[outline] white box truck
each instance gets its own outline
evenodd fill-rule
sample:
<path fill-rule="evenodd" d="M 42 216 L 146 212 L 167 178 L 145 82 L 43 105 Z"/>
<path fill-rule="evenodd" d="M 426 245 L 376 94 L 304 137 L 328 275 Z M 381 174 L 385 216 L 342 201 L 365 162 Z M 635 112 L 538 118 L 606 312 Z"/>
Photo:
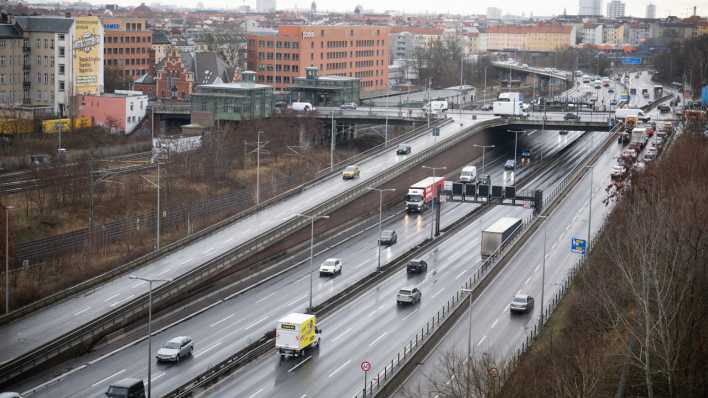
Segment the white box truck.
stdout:
<path fill-rule="evenodd" d="M 623 120 L 628 117 L 634 117 L 643 122 L 646 122 L 650 120 L 650 116 L 646 115 L 641 109 L 633 108 L 623 108 L 615 110 L 615 118 L 619 120 Z"/>
<path fill-rule="evenodd" d="M 476 166 L 471 165 L 467 165 L 462 168 L 461 173 L 459 179 L 461 182 L 468 183 L 472 183 L 476 181 L 477 177 L 477 171 Z"/>
<path fill-rule="evenodd" d="M 319 347 L 321 331 L 317 327 L 315 315 L 299 313 L 292 313 L 277 321 L 275 346 L 279 353 L 281 359 L 292 357 L 298 357 L 302 356 L 310 349 Z"/>
<path fill-rule="evenodd" d="M 492 111 L 495 116 L 525 116 L 526 114 L 523 110 L 521 102 L 496 101 L 491 105 L 493 106 Z"/>
<path fill-rule="evenodd" d="M 424 112 L 439 113 L 445 112 L 447 111 L 449 106 L 448 101 L 444 100 L 439 100 L 437 101 L 431 101 L 425 104 L 422 109 Z"/>
<path fill-rule="evenodd" d="M 520 232 L 522 223 L 521 219 L 510 217 L 503 217 L 482 231 L 481 242 L 481 255 L 483 259 L 496 253 L 504 243 L 508 242 L 512 236 Z"/>

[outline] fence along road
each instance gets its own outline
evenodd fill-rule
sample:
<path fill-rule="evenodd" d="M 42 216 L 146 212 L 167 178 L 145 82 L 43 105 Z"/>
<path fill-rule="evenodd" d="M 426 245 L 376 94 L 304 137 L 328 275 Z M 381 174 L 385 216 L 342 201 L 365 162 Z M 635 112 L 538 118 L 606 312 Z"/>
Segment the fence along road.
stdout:
<path fill-rule="evenodd" d="M 405 156 L 397 156 L 392 148 L 360 163 L 362 175 L 358 181 L 342 181 L 340 176 L 334 175 L 300 193 L 240 220 L 202 239 L 147 264 L 138 272 L 142 275 L 175 280 L 170 289 L 158 288 L 155 303 L 174 297 L 194 284 L 196 280 L 207 278 L 263 248 L 304 225 L 302 221 L 281 221 L 299 212 L 329 212 L 364 193 L 367 185 L 379 183 L 385 178 L 395 177 L 403 169 L 432 156 L 433 137 L 424 135 L 410 141 L 414 154 Z M 147 286 L 122 276 L 98 287 L 90 293 L 69 298 L 2 327 L 2 334 L 9 337 L 0 342 L 2 348 L 0 372 L 0 382 L 19 374 L 64 351 L 114 329 L 141 314 L 144 309 Z M 459 120 L 441 127 L 435 152 L 441 152 L 470 134 L 470 126 L 481 128 L 502 123 L 498 118 L 483 118 L 473 121 L 468 115 L 463 128 L 459 126 Z M 128 305 L 131 306 L 118 317 L 115 310 Z M 88 330 L 93 336 L 87 335 Z"/>

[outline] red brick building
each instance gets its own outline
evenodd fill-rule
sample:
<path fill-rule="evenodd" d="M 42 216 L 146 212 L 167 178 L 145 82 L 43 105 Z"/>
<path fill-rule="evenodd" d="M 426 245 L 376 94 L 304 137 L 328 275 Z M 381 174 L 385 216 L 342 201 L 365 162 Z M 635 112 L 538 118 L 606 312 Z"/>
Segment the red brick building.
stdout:
<path fill-rule="evenodd" d="M 256 71 L 258 83 L 268 84 L 280 89 L 288 87 L 294 82 L 294 78 L 303 76 L 307 66 L 318 67 L 321 75 L 353 77 L 361 79 L 361 90 L 380 90 L 388 87 L 389 41 L 390 28 L 383 26 L 338 26 L 280 26 L 277 32 L 248 35 L 248 69 Z"/>
<path fill-rule="evenodd" d="M 167 56 L 156 66 L 155 89 L 155 94 L 157 98 L 164 99 L 187 100 L 191 96 L 194 81 L 193 62 L 193 58 L 189 54 L 178 51 L 178 49 L 173 47 L 169 51 Z"/>

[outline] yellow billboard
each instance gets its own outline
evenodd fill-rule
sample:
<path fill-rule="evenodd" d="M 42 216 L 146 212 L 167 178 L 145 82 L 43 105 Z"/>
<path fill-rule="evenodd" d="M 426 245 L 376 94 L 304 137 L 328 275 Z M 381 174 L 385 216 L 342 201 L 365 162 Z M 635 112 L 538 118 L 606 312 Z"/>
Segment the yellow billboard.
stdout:
<path fill-rule="evenodd" d="M 82 16 L 75 18 L 74 29 L 73 56 L 74 82 L 75 81 L 73 95 L 99 95 L 103 84 L 103 29 L 100 19 L 96 16 Z"/>
<path fill-rule="evenodd" d="M 73 118 L 73 129 L 69 127 L 72 125 L 71 120 L 67 118 L 63 119 L 51 119 L 42 121 L 42 132 L 46 134 L 53 134 L 58 133 L 61 128 L 62 133 L 70 132 L 74 129 L 88 128 L 92 126 L 92 118 L 83 116 L 85 117 Z"/>

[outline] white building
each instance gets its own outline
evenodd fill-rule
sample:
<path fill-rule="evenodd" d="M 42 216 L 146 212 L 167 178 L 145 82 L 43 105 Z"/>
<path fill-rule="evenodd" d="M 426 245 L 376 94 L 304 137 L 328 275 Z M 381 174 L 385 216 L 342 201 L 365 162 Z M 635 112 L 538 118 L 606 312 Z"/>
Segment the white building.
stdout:
<path fill-rule="evenodd" d="M 586 23 L 583 27 L 582 32 L 582 43 L 595 45 L 603 43 L 603 25 L 601 24 Z"/>
<path fill-rule="evenodd" d="M 607 18 L 623 18 L 625 13 L 625 3 L 619 0 L 611 0 L 607 5 Z"/>
<path fill-rule="evenodd" d="M 502 18 L 502 9 L 495 7 L 488 7 L 486 13 L 487 19 L 496 19 L 498 20 Z"/>
<path fill-rule="evenodd" d="M 651 3 L 647 5 L 646 10 L 646 18 L 651 19 L 655 19 L 656 17 L 656 5 Z"/>
<path fill-rule="evenodd" d="M 276 0 L 257 0 L 256 3 L 256 11 L 260 13 L 273 12 L 276 10 Z"/>
<path fill-rule="evenodd" d="M 602 16 L 602 0 L 579 0 L 579 10 L 578 15 L 587 15 Z"/>

